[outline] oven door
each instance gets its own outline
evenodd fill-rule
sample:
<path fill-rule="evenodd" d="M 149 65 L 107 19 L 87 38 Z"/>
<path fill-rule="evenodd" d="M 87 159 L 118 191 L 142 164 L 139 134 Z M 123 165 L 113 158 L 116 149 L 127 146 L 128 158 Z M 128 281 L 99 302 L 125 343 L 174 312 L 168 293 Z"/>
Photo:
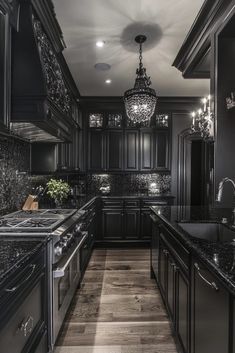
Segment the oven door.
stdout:
<path fill-rule="evenodd" d="M 85 234 L 80 242 L 70 249 L 68 253 L 63 257 L 59 263 L 57 263 L 55 268 L 53 271 L 53 342 L 55 343 L 57 336 L 62 324 L 67 311 L 80 280 L 80 249 L 86 238 L 88 234 Z"/>

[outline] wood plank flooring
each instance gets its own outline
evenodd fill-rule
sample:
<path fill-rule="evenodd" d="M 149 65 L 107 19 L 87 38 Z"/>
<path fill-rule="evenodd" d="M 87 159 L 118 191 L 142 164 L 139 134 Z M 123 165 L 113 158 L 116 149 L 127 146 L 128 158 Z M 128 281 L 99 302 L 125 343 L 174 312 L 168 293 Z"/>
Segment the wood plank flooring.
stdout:
<path fill-rule="evenodd" d="M 155 281 L 150 278 L 150 253 L 148 249 L 96 249 L 93 253 L 81 286 L 77 292 L 57 342 L 55 353 L 176 353 L 176 348 L 171 333 L 168 319 Z"/>

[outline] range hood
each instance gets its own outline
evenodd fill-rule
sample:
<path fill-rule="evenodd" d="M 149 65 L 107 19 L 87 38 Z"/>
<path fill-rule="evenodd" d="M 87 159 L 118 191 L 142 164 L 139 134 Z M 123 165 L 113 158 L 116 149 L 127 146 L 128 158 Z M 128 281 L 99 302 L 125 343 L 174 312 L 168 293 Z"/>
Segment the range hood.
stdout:
<path fill-rule="evenodd" d="M 71 110 L 72 102 L 70 94 L 65 82 L 58 56 L 33 8 L 30 0 L 21 0 L 20 2 L 18 31 L 14 32 L 12 38 L 12 57 L 13 61 L 12 70 L 12 106 L 11 129 L 19 135 L 33 142 L 71 142 L 71 131 L 77 126 L 73 119 Z"/>

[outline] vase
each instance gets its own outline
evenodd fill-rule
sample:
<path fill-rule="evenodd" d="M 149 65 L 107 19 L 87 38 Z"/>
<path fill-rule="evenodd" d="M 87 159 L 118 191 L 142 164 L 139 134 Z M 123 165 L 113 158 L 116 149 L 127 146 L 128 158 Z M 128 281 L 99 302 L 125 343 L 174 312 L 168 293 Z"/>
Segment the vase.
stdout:
<path fill-rule="evenodd" d="M 62 201 L 58 199 L 53 200 L 55 201 L 55 207 L 58 208 L 62 208 Z"/>

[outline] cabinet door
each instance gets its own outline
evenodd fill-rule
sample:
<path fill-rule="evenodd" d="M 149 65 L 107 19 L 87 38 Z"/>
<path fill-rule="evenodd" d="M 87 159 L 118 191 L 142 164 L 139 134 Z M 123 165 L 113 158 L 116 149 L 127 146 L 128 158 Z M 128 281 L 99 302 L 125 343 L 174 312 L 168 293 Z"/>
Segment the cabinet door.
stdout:
<path fill-rule="evenodd" d="M 152 229 L 151 248 L 151 262 L 152 270 L 154 274 L 158 281 L 159 279 L 159 271 L 158 267 L 159 257 L 159 237 L 160 231 L 159 227 L 156 222 L 155 217 L 156 216 L 152 214 L 149 216 L 153 218 L 151 218 L 152 225 Z"/>
<path fill-rule="evenodd" d="M 152 225 L 150 215 L 151 211 L 149 210 L 141 210 L 141 226 L 140 233 L 141 231 L 140 237 L 143 239 L 151 239 Z"/>
<path fill-rule="evenodd" d="M 91 130 L 89 131 L 88 144 L 88 169 L 91 171 L 99 171 L 104 169 L 105 168 L 104 163 L 104 136 L 102 131 L 98 130 Z"/>
<path fill-rule="evenodd" d="M 169 170 L 169 135 L 168 130 L 164 130 L 162 131 L 156 131 L 155 138 L 155 155 L 154 168 L 160 170 Z"/>
<path fill-rule="evenodd" d="M 175 291 L 176 285 L 176 265 L 173 258 L 170 254 L 168 254 L 167 259 L 166 272 L 167 270 L 167 293 L 166 300 L 168 311 L 168 312 L 173 323 L 174 325 L 175 323 L 175 297 L 176 289 Z"/>
<path fill-rule="evenodd" d="M 192 316 L 193 320 L 192 335 L 192 353 L 206 353 L 210 352 L 217 353 L 229 353 L 229 294 L 211 273 L 207 270 L 203 264 L 198 261 L 193 261 L 192 268 Z"/>
<path fill-rule="evenodd" d="M 9 20 L 10 15 L 5 12 L 1 6 L 0 13 L 0 78 L 1 76 L 0 85 L 0 127 L 8 127 L 9 123 L 10 113 L 10 93 L 11 71 L 10 49 L 11 47 L 11 36 Z"/>
<path fill-rule="evenodd" d="M 138 170 L 138 162 L 139 142 L 139 131 L 135 130 L 126 130 L 125 133 L 125 170 L 132 171 Z"/>
<path fill-rule="evenodd" d="M 153 132 L 152 130 L 148 130 L 146 131 L 144 130 L 140 132 L 140 169 L 143 170 L 152 170 L 153 168 Z"/>
<path fill-rule="evenodd" d="M 122 170 L 123 166 L 123 135 L 122 131 L 108 131 L 107 134 L 107 141 L 106 156 L 107 170 L 110 171 L 115 171 Z"/>
<path fill-rule="evenodd" d="M 189 352 L 189 342 L 190 324 L 190 320 L 189 316 L 190 306 L 189 295 L 190 291 L 189 286 L 189 282 L 179 267 L 175 270 L 177 271 L 176 280 L 176 292 L 175 296 L 176 304 L 176 321 L 175 323 L 179 341 L 181 342 L 182 351 L 186 353 Z"/>
<path fill-rule="evenodd" d="M 103 234 L 104 239 L 108 239 L 113 240 L 123 239 L 123 219 L 124 215 L 122 209 L 118 210 L 103 210 L 102 213 Z"/>
<path fill-rule="evenodd" d="M 126 239 L 134 239 L 138 240 L 139 236 L 139 218 L 140 213 L 139 210 L 133 210 L 129 209 L 131 210 L 126 210 L 124 214 L 124 234 Z"/>
<path fill-rule="evenodd" d="M 168 252 L 165 247 L 161 241 L 160 239 L 159 246 L 159 286 L 161 290 L 162 296 L 164 300 L 165 301 L 166 301 L 167 285 L 167 261 Z"/>

